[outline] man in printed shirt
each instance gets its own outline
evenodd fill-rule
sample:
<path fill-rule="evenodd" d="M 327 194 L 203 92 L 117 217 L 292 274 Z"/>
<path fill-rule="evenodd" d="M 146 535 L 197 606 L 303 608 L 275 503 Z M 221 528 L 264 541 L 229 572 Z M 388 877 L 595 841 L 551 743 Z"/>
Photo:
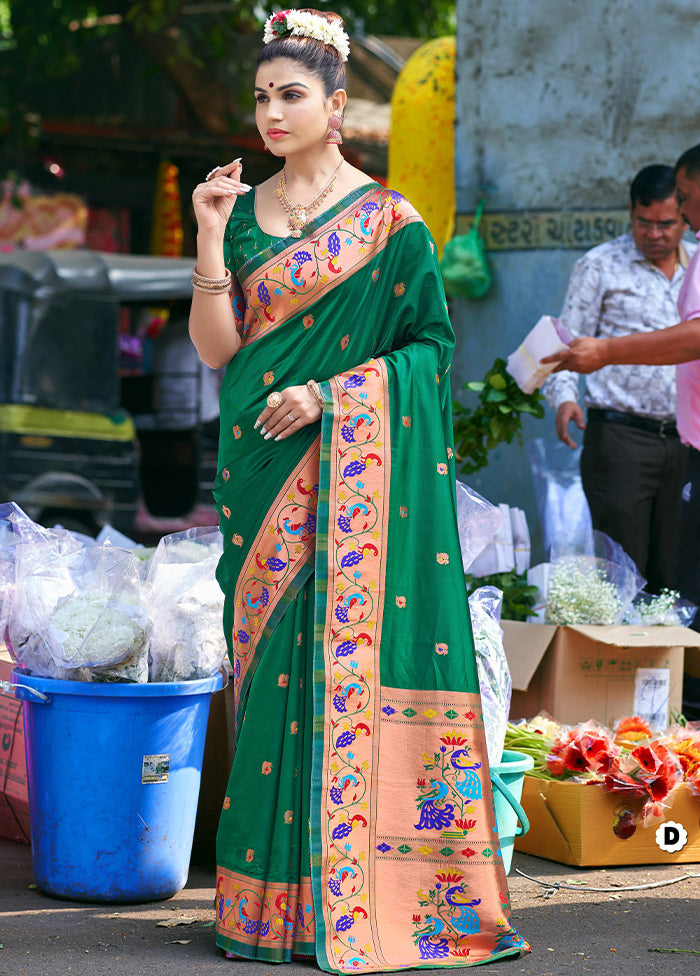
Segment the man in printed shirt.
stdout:
<path fill-rule="evenodd" d="M 646 579 L 650 593 L 674 586 L 679 504 L 685 465 L 685 451 L 675 425 L 675 370 L 668 366 L 626 366 L 608 365 L 586 381 L 584 398 L 587 409 L 587 425 L 577 400 L 578 378 L 571 372 L 557 372 L 545 383 L 544 394 L 556 414 L 555 426 L 560 440 L 575 448 L 568 430 L 571 421 L 585 431 L 581 465 L 582 484 L 591 510 L 593 526 L 621 544 Z M 685 228 L 675 194 L 675 176 L 672 167 L 655 165 L 643 168 L 630 185 L 631 232 L 592 249 L 574 264 L 561 317 L 573 337 L 594 336 L 609 338 L 655 332 L 677 323 L 676 304 L 692 248 L 680 241 Z"/>
<path fill-rule="evenodd" d="M 687 466 L 683 484 L 676 584 L 682 596 L 700 606 L 700 247 L 691 259 L 678 299 L 680 323 L 663 332 L 601 339 L 577 338 L 566 351 L 547 358 L 542 362 L 561 362 L 561 367 L 583 373 L 591 373 L 614 364 L 677 364 L 678 426 L 682 441 L 688 445 Z M 682 154 L 675 166 L 677 197 L 682 215 L 700 241 L 700 143 Z M 695 696 L 700 718 L 700 683 Z M 694 629 L 700 630 L 700 612 L 693 622 Z"/>

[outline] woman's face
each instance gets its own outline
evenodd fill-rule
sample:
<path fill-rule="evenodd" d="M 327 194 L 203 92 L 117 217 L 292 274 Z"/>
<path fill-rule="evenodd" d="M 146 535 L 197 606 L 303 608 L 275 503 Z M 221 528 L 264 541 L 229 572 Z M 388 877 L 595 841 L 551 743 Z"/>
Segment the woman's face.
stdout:
<path fill-rule="evenodd" d="M 333 96 L 326 98 L 320 79 L 297 62 L 289 59 L 279 58 L 259 66 L 256 76 L 254 95 L 256 100 L 256 125 L 268 149 L 275 155 L 284 156 L 306 150 L 323 141 L 328 130 L 328 120 L 333 110 Z"/>

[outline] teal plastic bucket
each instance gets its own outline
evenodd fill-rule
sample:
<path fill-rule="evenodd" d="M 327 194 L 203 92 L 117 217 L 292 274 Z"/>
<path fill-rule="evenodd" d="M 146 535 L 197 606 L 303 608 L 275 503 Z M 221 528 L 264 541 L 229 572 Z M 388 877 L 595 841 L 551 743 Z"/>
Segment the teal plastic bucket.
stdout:
<path fill-rule="evenodd" d="M 168 898 L 183 888 L 187 880 L 198 799 L 209 706 L 212 694 L 224 686 L 222 674 L 195 681 L 144 684 L 88 683 L 40 678 L 15 668 L 12 675 L 16 695 L 23 700 L 33 866 L 36 884 L 43 892 L 60 898 L 102 902 L 141 902 Z"/>
<path fill-rule="evenodd" d="M 510 872 L 515 837 L 525 834 L 529 829 L 529 821 L 520 803 L 525 773 L 535 765 L 532 757 L 515 751 L 504 750 L 499 764 L 491 766 L 491 773 L 496 819 L 500 845 L 506 874 Z"/>

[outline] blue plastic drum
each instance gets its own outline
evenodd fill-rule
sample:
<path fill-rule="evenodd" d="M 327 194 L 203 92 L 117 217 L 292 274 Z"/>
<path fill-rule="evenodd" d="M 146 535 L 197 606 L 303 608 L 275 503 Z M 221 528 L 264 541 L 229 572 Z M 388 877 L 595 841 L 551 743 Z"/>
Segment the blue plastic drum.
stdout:
<path fill-rule="evenodd" d="M 62 898 L 102 902 L 141 902 L 168 898 L 183 888 L 187 880 L 195 823 L 211 694 L 223 688 L 223 675 L 188 682 L 139 684 L 73 682 L 37 677 L 15 668 L 12 679 L 17 697 L 23 699 L 33 865 L 36 884 L 45 893 Z"/>

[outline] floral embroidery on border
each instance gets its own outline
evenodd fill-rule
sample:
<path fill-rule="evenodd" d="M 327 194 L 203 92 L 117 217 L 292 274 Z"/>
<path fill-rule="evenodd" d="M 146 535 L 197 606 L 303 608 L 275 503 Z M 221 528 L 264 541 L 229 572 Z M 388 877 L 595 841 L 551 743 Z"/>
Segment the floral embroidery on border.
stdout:
<path fill-rule="evenodd" d="M 224 936 L 250 945 L 264 945 L 273 948 L 286 944 L 291 947 L 296 943 L 313 946 L 315 939 L 315 917 L 313 909 L 310 878 L 303 878 L 300 884 L 287 887 L 279 884 L 267 883 L 239 874 L 223 871 L 217 878 L 216 905 L 217 928 Z"/>
<path fill-rule="evenodd" d="M 320 298 L 328 286 L 337 284 L 338 276 L 351 274 L 372 259 L 399 228 L 420 218 L 400 194 L 393 191 L 373 189 L 357 201 L 351 216 L 344 219 L 340 216 L 319 229 L 316 239 L 304 242 L 302 249 L 297 243 L 275 255 L 263 266 L 244 279 L 242 288 L 247 308 L 242 334 L 243 344 L 249 344 L 280 325 L 291 315 L 298 313 Z M 272 315 L 269 310 L 272 305 L 271 292 L 276 293 L 277 315 Z M 306 329 L 313 325 L 313 316 L 306 316 L 302 321 Z M 376 268 L 371 279 L 379 276 Z"/>
<path fill-rule="evenodd" d="M 441 959 L 447 957 L 465 957 L 470 955 L 470 937 L 480 935 L 481 923 L 477 909 L 481 903 L 481 898 L 472 898 L 466 889 L 470 887 L 461 872 L 452 870 L 436 872 L 434 885 L 429 892 L 418 890 L 417 894 L 419 907 L 430 909 L 423 913 L 413 913 L 414 940 L 422 959 Z M 500 938 L 494 949 L 494 954 L 513 948 L 528 949 L 528 945 L 506 919 L 509 909 L 509 898 L 501 893 L 501 908 L 504 914 L 496 920 L 496 925 Z"/>
<path fill-rule="evenodd" d="M 236 706 L 245 674 L 253 658 L 259 637 L 277 602 L 284 591 L 284 584 L 313 553 L 315 546 L 319 455 L 317 438 L 281 488 L 248 553 L 236 587 L 232 636 L 234 663 L 234 690 Z"/>
<path fill-rule="evenodd" d="M 384 411 L 386 375 L 382 361 L 376 361 L 334 380 L 334 397 L 337 401 L 337 426 L 332 444 L 337 458 L 330 485 L 340 515 L 328 526 L 329 586 L 325 642 L 330 649 L 329 704 L 330 723 L 329 734 L 330 757 L 323 803 L 327 811 L 324 844 L 330 870 L 325 916 L 327 928 L 326 950 L 335 967 L 351 970 L 376 961 L 371 921 L 362 905 L 365 895 L 370 837 L 366 806 L 367 776 L 373 761 L 377 669 L 375 665 L 376 642 L 380 634 L 383 596 L 382 557 L 386 531 L 385 494 L 390 452 L 388 419 Z"/>
<path fill-rule="evenodd" d="M 419 823 L 414 825 L 417 830 L 442 830 L 441 837 L 450 838 L 465 836 L 477 823 L 472 821 L 471 826 L 456 835 L 452 828 L 458 818 L 464 822 L 465 814 L 470 813 L 470 802 L 482 799 L 481 780 L 477 772 L 481 767 L 481 762 L 471 762 L 469 756 L 471 749 L 467 744 L 467 737 L 457 732 L 443 730 L 438 751 L 423 754 L 423 765 L 428 776 L 417 780 L 420 794 L 416 801 L 420 816 Z"/>

